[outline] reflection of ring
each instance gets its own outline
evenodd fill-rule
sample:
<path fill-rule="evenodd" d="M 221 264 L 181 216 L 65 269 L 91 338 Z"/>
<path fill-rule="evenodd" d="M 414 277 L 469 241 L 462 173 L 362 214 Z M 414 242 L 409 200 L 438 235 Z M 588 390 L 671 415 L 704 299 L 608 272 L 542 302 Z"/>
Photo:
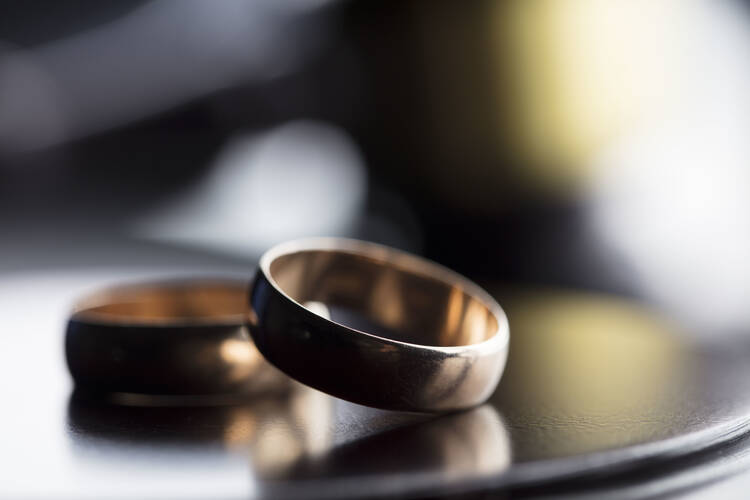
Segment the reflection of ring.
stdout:
<path fill-rule="evenodd" d="M 131 394 L 196 396 L 262 392 L 289 380 L 264 361 L 250 339 L 244 324 L 247 306 L 247 287 L 246 282 L 226 279 L 171 281 L 115 287 L 96 293 L 80 302 L 69 319 L 66 336 L 66 355 L 69 369 L 78 388 L 89 392 Z"/>
<path fill-rule="evenodd" d="M 293 378 L 332 395 L 354 402 L 380 408 L 410 411 L 448 411 L 473 406 L 486 400 L 495 388 L 505 364 L 509 337 L 507 320 L 500 306 L 478 286 L 448 269 L 420 258 L 379 245 L 344 239 L 322 238 L 285 243 L 273 248 L 262 257 L 251 293 L 250 329 L 257 346 L 266 358 Z M 356 326 L 374 333 L 368 333 L 335 322 L 337 313 L 359 321 Z M 330 307 L 333 321 L 315 313 L 322 307 Z"/>

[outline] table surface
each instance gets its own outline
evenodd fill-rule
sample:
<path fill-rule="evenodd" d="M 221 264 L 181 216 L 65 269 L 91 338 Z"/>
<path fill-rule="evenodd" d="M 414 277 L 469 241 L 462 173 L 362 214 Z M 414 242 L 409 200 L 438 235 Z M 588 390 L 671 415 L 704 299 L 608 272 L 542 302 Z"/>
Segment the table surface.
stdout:
<path fill-rule="evenodd" d="M 436 417 L 380 411 L 348 403 L 298 385 L 287 395 L 265 396 L 223 406 L 120 406 L 75 397 L 63 356 L 64 329 L 70 306 L 78 296 L 105 284 L 173 276 L 252 276 L 250 265 L 175 249 L 160 249 L 150 265 L 132 259 L 126 264 L 90 262 L 79 256 L 74 264 L 0 271 L 0 311 L 4 326 L 0 341 L 4 410 L 0 419 L 0 455 L 3 461 L 0 497 L 106 498 L 117 497 L 163 498 L 333 497 L 460 494 L 498 489 L 544 495 L 586 491 L 595 496 L 614 489 L 626 496 L 659 495 L 684 489 L 739 471 L 748 466 L 748 446 L 743 436 L 750 418 L 750 366 L 743 351 L 692 345 L 678 328 L 642 304 L 611 295 L 570 290 L 508 287 L 489 289 L 505 307 L 511 322 L 512 339 L 508 367 L 498 389 L 487 404 L 466 412 Z M 694 493 L 743 491 L 750 480 L 743 474 Z"/>

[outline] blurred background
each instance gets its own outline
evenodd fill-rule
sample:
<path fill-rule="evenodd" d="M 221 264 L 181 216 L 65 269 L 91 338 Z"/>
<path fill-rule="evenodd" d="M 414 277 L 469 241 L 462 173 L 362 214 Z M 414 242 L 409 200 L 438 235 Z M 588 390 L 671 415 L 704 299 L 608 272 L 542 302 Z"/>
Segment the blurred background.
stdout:
<path fill-rule="evenodd" d="M 747 3 L 729 0 L 544 0 L 503 2 L 274 0 L 77 2 L 27 2 L 0 6 L 0 272 L 106 264 L 116 261 L 150 259 L 166 246 L 214 252 L 251 266 L 264 249 L 281 240 L 310 235 L 344 235 L 379 241 L 424 254 L 481 281 L 573 286 L 615 292 L 658 305 L 697 335 L 711 338 L 740 332 L 748 321 L 750 230 L 750 23 Z"/>

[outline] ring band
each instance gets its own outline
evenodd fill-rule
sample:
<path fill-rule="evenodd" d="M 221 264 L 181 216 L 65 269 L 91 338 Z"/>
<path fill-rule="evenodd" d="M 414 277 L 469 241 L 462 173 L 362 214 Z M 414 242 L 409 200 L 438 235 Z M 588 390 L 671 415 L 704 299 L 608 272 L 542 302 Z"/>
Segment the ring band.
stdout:
<path fill-rule="evenodd" d="M 247 285 L 245 281 L 226 279 L 190 279 L 119 286 L 100 291 L 82 300 L 74 309 L 67 326 L 65 346 L 68 367 L 78 390 L 88 393 L 118 394 L 129 396 L 122 401 L 139 401 L 132 396 L 145 395 L 172 396 L 209 396 L 256 393 L 279 389 L 290 380 L 264 361 L 249 337 L 245 323 L 247 304 Z"/>
<path fill-rule="evenodd" d="M 345 400 L 383 409 L 424 412 L 450 411 L 472 407 L 485 401 L 495 389 L 505 365 L 509 340 L 508 321 L 501 307 L 482 289 L 465 278 L 439 265 L 409 254 L 376 244 L 337 238 L 318 238 L 290 242 L 274 247 L 263 255 L 251 290 L 249 319 L 250 331 L 260 352 L 274 365 L 298 381 Z M 319 313 L 321 303 L 330 308 L 332 320 Z M 340 317 L 359 322 L 356 329 L 342 324 Z"/>

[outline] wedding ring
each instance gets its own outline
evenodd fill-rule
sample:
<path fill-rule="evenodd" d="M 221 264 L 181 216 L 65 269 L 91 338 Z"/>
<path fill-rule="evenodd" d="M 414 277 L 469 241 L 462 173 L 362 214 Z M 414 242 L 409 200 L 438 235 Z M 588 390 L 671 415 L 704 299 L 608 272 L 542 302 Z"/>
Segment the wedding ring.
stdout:
<path fill-rule="evenodd" d="M 65 344 L 67 362 L 78 391 L 120 395 L 119 401 L 140 401 L 139 395 L 180 396 L 215 396 L 256 393 L 280 389 L 291 381 L 266 362 L 252 343 L 245 324 L 247 305 L 247 282 L 229 279 L 188 279 L 120 286 L 99 291 L 80 301 L 68 321 Z"/>
<path fill-rule="evenodd" d="M 508 322 L 503 310 L 485 291 L 467 279 L 435 263 L 388 247 L 354 240 L 331 238 L 318 238 L 290 242 L 274 247 L 263 255 L 250 294 L 249 327 L 257 347 L 267 360 L 293 378 L 316 389 L 352 402 L 383 409 L 424 412 L 450 411 L 471 407 L 483 402 L 494 392 L 505 365 L 509 341 Z"/>

